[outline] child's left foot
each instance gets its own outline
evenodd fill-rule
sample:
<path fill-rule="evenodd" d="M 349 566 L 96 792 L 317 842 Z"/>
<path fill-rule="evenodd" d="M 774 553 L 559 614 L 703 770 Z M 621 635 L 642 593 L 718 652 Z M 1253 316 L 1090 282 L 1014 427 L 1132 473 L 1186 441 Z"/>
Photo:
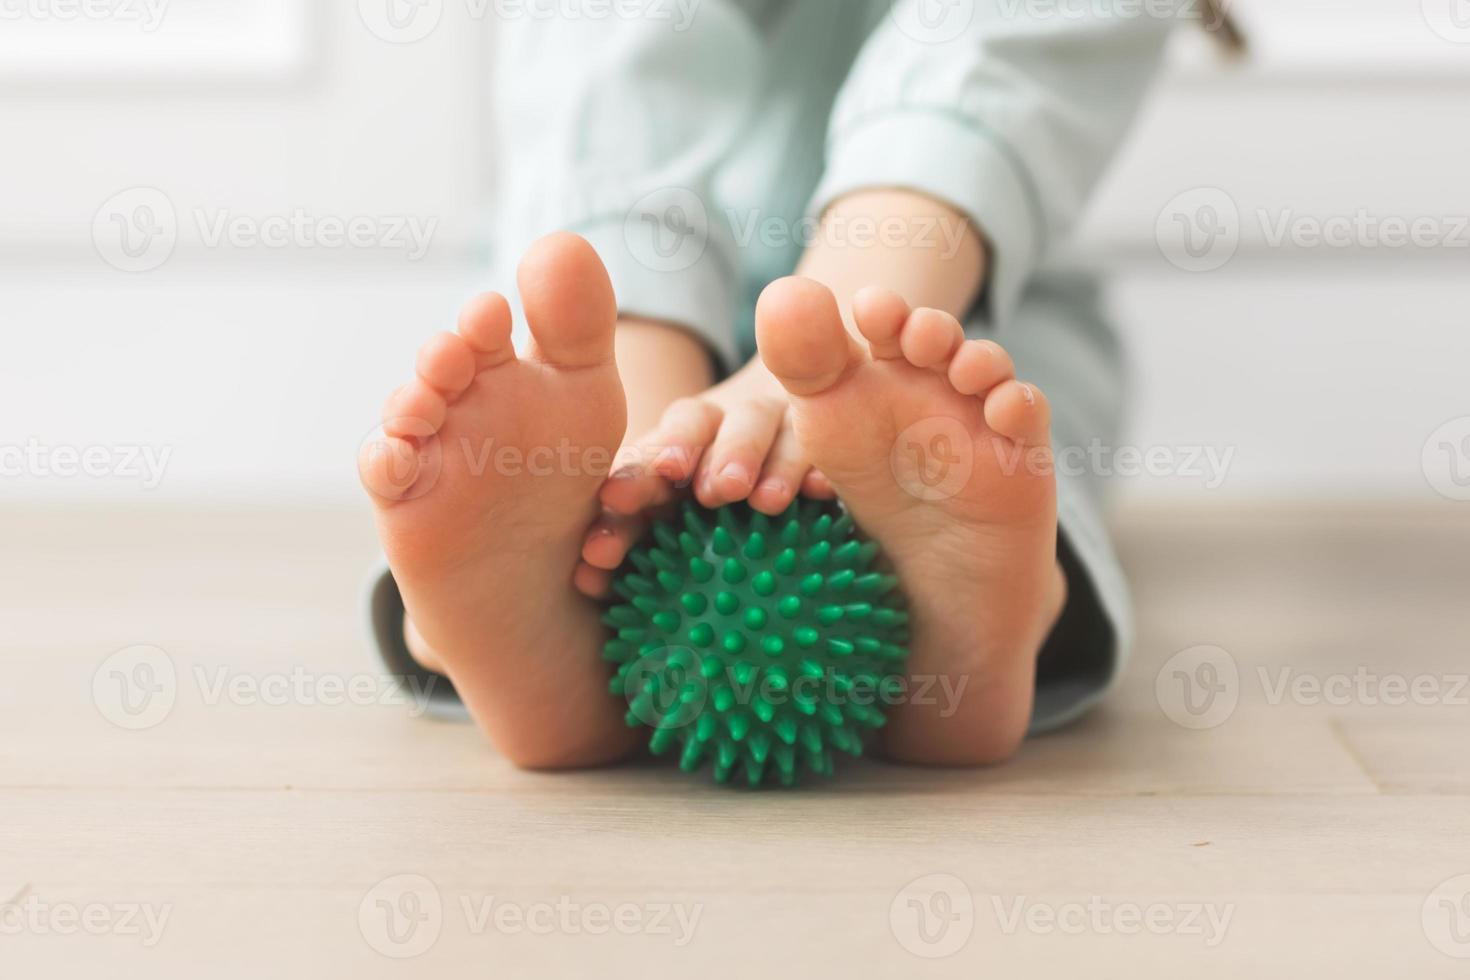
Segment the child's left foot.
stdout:
<path fill-rule="evenodd" d="M 1024 736 L 1032 707 L 1036 654 L 1062 608 L 1066 586 L 1056 560 L 1056 502 L 1048 435 L 1049 407 L 1040 391 L 1015 379 L 1009 356 L 992 341 L 965 340 L 957 320 L 936 310 L 911 311 L 896 294 L 868 289 L 854 300 L 854 318 L 868 349 L 850 338 L 830 290 L 810 280 L 790 278 L 768 286 L 757 307 L 757 335 L 763 361 L 791 394 L 794 430 L 807 456 L 830 480 L 864 531 L 883 544 L 909 600 L 913 623 L 909 674 L 917 681 L 938 676 L 949 683 L 933 685 L 923 705 L 917 696 L 892 710 L 883 745 L 890 754 L 910 761 L 945 764 L 999 761 L 1011 754 Z"/>

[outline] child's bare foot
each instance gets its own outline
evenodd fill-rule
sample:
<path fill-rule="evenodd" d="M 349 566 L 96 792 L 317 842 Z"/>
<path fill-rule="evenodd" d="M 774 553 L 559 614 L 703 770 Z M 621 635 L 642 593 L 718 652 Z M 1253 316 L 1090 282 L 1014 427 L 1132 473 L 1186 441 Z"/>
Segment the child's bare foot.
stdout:
<path fill-rule="evenodd" d="M 359 463 L 362 482 L 374 500 L 380 537 L 414 625 L 491 739 L 513 762 L 534 767 L 590 765 L 626 755 L 636 740 L 606 688 L 607 672 L 599 654 L 604 631 L 596 604 L 572 589 L 572 578 L 587 528 L 598 513 L 597 492 L 624 431 L 625 402 L 613 356 L 615 301 L 606 272 L 590 246 L 577 236 L 559 233 L 534 244 L 517 275 L 535 347 L 529 357 L 520 360 L 511 345 L 511 314 L 504 298 L 487 293 L 465 307 L 457 334 L 441 333 L 421 348 L 416 378 L 390 398 L 384 412 L 384 435 L 365 446 Z"/>
<path fill-rule="evenodd" d="M 854 317 L 869 349 L 850 338 L 831 291 L 811 280 L 788 278 L 768 286 L 757 307 L 757 336 L 762 359 L 791 395 L 793 428 L 808 458 L 827 476 L 864 531 L 882 543 L 910 601 L 913 627 L 909 673 L 950 678 L 952 691 L 965 684 L 954 704 L 909 702 L 893 709 L 883 744 L 888 753 L 913 762 L 978 764 L 1006 758 L 1024 737 L 1032 705 L 1036 653 L 1063 605 L 1065 583 L 1056 561 L 1056 504 L 1048 437 L 1049 409 L 1042 393 L 1015 379 L 1009 356 L 991 341 L 964 340 L 960 324 L 945 312 L 912 310 L 894 293 L 870 288 L 854 299 Z"/>

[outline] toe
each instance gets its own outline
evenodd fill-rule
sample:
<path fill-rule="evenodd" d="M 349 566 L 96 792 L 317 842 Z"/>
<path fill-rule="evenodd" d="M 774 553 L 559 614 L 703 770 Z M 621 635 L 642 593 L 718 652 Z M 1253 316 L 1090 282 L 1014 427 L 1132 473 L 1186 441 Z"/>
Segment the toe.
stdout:
<path fill-rule="evenodd" d="M 555 233 L 534 242 L 518 269 L 517 280 L 528 324 L 535 341 L 535 351 L 542 360 L 567 369 L 612 364 L 616 301 L 607 271 L 589 243 L 573 233 Z"/>
<path fill-rule="evenodd" d="M 746 499 L 755 487 L 756 479 L 780 429 L 786 402 L 785 395 L 777 399 L 746 402 L 727 413 L 710 447 L 705 453 L 694 483 L 696 497 L 708 508 Z"/>
<path fill-rule="evenodd" d="M 513 359 L 515 354 L 511 339 L 512 319 L 508 301 L 499 293 L 487 292 L 478 295 L 465 304 L 460 313 L 458 321 L 458 332 L 474 353 L 478 370 L 484 370 Z"/>
<path fill-rule="evenodd" d="M 595 568 L 584 562 L 579 562 L 573 574 L 573 584 L 575 589 L 584 596 L 596 600 L 604 599 L 610 594 L 611 590 L 612 573 L 606 570 Z"/>
<path fill-rule="evenodd" d="M 809 279 L 789 277 L 772 283 L 761 293 L 756 312 L 756 330 L 758 346 L 764 363 L 788 391 L 801 396 L 815 395 L 833 386 L 862 355 L 843 324 L 835 298 L 827 288 Z"/>
<path fill-rule="evenodd" d="M 824 500 L 831 500 L 837 497 L 835 488 L 828 477 L 818 469 L 811 469 L 803 479 L 801 487 L 802 494 L 813 499 Z"/>
<path fill-rule="evenodd" d="M 943 311 L 926 308 L 921 308 L 914 311 L 903 326 L 898 340 L 904 356 L 914 366 L 924 368 L 944 367 L 963 342 L 963 330 L 956 318 Z"/>
<path fill-rule="evenodd" d="M 417 448 L 407 439 L 386 436 L 371 439 L 363 445 L 359 453 L 358 466 L 361 483 L 370 494 L 382 501 L 389 502 L 407 498 L 420 474 L 420 460 Z"/>
<path fill-rule="evenodd" d="M 893 359 L 903 356 L 899 341 L 899 334 L 910 313 L 910 308 L 903 298 L 891 290 L 870 286 L 859 291 L 853 299 L 853 316 L 858 330 L 869 343 L 872 356 L 877 359 Z"/>
<path fill-rule="evenodd" d="M 960 394 L 977 395 L 988 391 L 997 385 L 1014 377 L 1014 366 L 1009 355 L 1000 345 L 988 340 L 967 340 L 960 347 L 950 362 L 948 376 L 951 384 Z"/>
<path fill-rule="evenodd" d="M 454 333 L 441 332 L 429 340 L 419 351 L 416 363 L 416 371 L 421 380 L 450 401 L 462 394 L 473 379 L 475 372 L 475 357 L 465 340 Z"/>
<path fill-rule="evenodd" d="M 643 521 L 615 514 L 606 514 L 595 523 L 585 538 L 581 556 L 583 561 L 595 569 L 614 570 L 621 565 L 628 552 L 637 541 L 643 530 Z"/>
<path fill-rule="evenodd" d="M 994 388 L 985 398 L 984 413 L 986 424 L 997 433 L 1019 444 L 1028 445 L 1043 445 L 1047 443 L 1050 418 L 1049 404 L 1043 393 L 1033 385 L 1011 379 Z"/>
<path fill-rule="evenodd" d="M 438 431 L 443 424 L 447 410 L 445 398 L 422 380 L 416 379 L 394 392 L 385 403 L 382 414 L 382 424 L 384 432 L 391 436 L 423 438 Z"/>
<path fill-rule="evenodd" d="M 799 442 L 789 424 L 785 424 L 781 429 L 768 455 L 762 473 L 749 499 L 752 506 L 757 510 L 770 515 L 782 514 L 791 503 L 811 468 L 810 462 L 800 450 Z"/>

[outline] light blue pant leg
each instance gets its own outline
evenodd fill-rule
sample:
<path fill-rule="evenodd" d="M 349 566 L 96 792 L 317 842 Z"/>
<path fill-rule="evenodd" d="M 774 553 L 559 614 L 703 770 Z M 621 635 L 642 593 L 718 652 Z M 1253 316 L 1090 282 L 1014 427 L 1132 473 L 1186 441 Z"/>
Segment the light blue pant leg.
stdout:
<path fill-rule="evenodd" d="M 1066 609 L 1041 652 L 1031 734 L 1052 730 L 1076 718 L 1096 703 L 1119 674 L 1131 641 L 1132 625 L 1127 586 L 1101 514 L 1106 481 L 1077 463 L 1087 457 L 1089 443 L 1116 447 L 1122 419 L 1126 364 L 1116 334 L 1099 310 L 1096 283 L 1087 277 L 1052 276 L 1033 281 L 999 340 L 1016 361 L 1018 376 L 1044 390 L 1053 409 L 1052 437 L 1058 461 L 1059 558 L 1068 577 L 1069 595 Z M 989 327 L 978 321 L 966 329 L 973 336 L 989 336 Z"/>

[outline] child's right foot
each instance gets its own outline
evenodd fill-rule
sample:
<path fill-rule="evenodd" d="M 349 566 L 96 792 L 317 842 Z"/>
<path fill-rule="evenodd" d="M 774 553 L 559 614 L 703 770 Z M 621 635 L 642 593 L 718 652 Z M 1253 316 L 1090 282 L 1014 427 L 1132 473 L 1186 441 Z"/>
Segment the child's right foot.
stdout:
<path fill-rule="evenodd" d="M 965 764 L 1000 761 L 1013 751 L 1026 730 L 1031 710 L 1036 653 L 1062 608 L 1066 585 L 1056 561 L 1056 507 L 1046 401 L 1038 389 L 1015 380 L 1009 356 L 991 341 L 964 341 L 960 323 L 935 309 L 911 311 L 896 294 L 870 289 L 855 297 L 853 319 L 868 343 L 860 346 L 848 335 L 831 292 L 814 281 L 793 278 L 772 283 L 759 299 L 755 322 L 762 360 L 790 394 L 794 432 L 808 458 L 829 478 L 862 529 L 882 545 L 908 595 L 912 623 L 909 674 L 944 680 L 955 697 L 905 701 L 891 712 L 883 743 L 890 754 L 912 762 Z"/>
<path fill-rule="evenodd" d="M 503 298 L 490 293 L 471 303 L 462 314 L 458 334 L 440 334 L 419 353 L 417 377 L 388 401 L 382 437 L 365 444 L 359 465 L 362 482 L 374 500 L 380 537 L 409 615 L 482 728 L 513 762 L 534 768 L 591 765 L 623 757 L 637 738 L 624 724 L 617 700 L 608 695 L 598 606 L 571 587 L 586 529 L 598 513 L 597 492 L 624 431 L 625 402 L 612 351 L 616 306 L 606 271 L 589 245 L 577 236 L 560 233 L 535 243 L 520 266 L 518 280 L 535 347 L 529 358 L 519 359 L 510 343 L 510 309 Z"/>

